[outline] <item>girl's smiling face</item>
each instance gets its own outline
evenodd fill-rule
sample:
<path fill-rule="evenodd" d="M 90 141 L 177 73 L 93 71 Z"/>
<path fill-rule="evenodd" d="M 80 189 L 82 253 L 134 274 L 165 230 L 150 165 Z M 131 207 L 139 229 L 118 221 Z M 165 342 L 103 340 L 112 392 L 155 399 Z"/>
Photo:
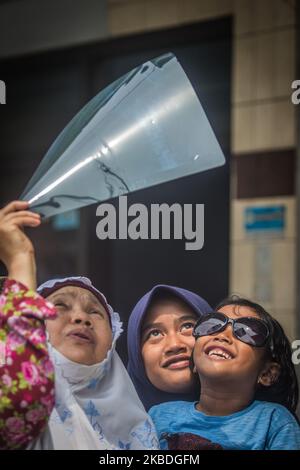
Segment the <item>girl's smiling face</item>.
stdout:
<path fill-rule="evenodd" d="M 266 365 L 266 355 L 265 348 L 253 347 L 235 338 L 233 334 L 231 325 L 227 325 L 225 330 L 209 336 L 200 337 L 196 340 L 193 357 L 195 366 L 201 380 L 228 382 L 248 385 L 255 387 L 263 370 Z M 217 310 L 234 320 L 242 317 L 249 317 L 260 318 L 254 311 L 246 306 L 227 305 Z"/>
<path fill-rule="evenodd" d="M 141 351 L 147 376 L 151 383 L 160 390 L 172 393 L 185 393 L 192 389 L 194 380 L 194 376 L 190 369 L 190 359 L 195 341 L 192 335 L 193 329 L 197 319 L 196 314 L 182 301 L 175 299 L 161 301 L 150 308 L 147 314 L 142 328 L 141 341 Z"/>

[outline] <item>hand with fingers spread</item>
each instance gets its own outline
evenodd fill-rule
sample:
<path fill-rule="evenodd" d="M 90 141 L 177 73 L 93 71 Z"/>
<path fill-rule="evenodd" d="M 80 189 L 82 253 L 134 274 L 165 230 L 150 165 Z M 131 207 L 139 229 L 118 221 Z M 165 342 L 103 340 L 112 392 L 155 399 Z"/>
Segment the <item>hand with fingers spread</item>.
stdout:
<path fill-rule="evenodd" d="M 8 277 L 12 278 L 24 284 L 29 288 L 35 290 L 36 288 L 36 269 L 34 249 L 30 240 L 23 231 L 23 227 L 35 227 L 39 226 L 41 222 L 40 215 L 28 210 L 29 202 L 21 201 L 15 201 L 10 203 L 0 210 L 0 258 L 5 265 L 8 271 Z"/>

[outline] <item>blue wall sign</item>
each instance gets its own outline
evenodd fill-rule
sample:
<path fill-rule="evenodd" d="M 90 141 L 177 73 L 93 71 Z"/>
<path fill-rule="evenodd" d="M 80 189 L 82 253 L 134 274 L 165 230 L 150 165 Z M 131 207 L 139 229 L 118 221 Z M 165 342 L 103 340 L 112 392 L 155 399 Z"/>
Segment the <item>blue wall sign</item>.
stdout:
<path fill-rule="evenodd" d="M 256 206 L 246 208 L 244 214 L 244 227 L 247 233 L 270 232 L 283 233 L 285 226 L 285 215 L 286 209 L 284 205 L 272 205 L 268 206 Z"/>

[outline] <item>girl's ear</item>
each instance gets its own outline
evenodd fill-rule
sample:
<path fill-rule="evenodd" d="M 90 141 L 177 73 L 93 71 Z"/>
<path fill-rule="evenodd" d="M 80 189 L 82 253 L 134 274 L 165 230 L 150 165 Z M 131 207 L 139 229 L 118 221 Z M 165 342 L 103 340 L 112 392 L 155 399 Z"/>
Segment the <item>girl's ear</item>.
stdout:
<path fill-rule="evenodd" d="M 259 375 L 257 383 L 262 385 L 268 387 L 272 385 L 277 381 L 280 374 L 281 369 L 279 364 L 275 362 L 268 362 Z"/>

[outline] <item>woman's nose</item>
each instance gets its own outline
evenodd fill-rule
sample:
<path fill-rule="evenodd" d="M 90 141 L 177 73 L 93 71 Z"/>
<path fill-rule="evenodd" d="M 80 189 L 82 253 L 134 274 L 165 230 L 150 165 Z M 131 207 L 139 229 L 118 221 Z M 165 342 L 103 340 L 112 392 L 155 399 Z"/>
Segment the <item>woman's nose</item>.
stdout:
<path fill-rule="evenodd" d="M 167 335 L 166 340 L 165 347 L 165 351 L 164 351 L 166 355 L 182 353 L 187 351 L 187 347 L 185 343 L 181 340 L 179 336 L 175 333 L 176 334 L 171 334 Z"/>
<path fill-rule="evenodd" d="M 90 319 L 89 315 L 80 309 L 76 309 L 75 311 L 72 311 L 71 316 L 71 322 L 72 324 L 83 325 L 88 327 L 92 327 L 92 323 L 90 320 Z"/>

